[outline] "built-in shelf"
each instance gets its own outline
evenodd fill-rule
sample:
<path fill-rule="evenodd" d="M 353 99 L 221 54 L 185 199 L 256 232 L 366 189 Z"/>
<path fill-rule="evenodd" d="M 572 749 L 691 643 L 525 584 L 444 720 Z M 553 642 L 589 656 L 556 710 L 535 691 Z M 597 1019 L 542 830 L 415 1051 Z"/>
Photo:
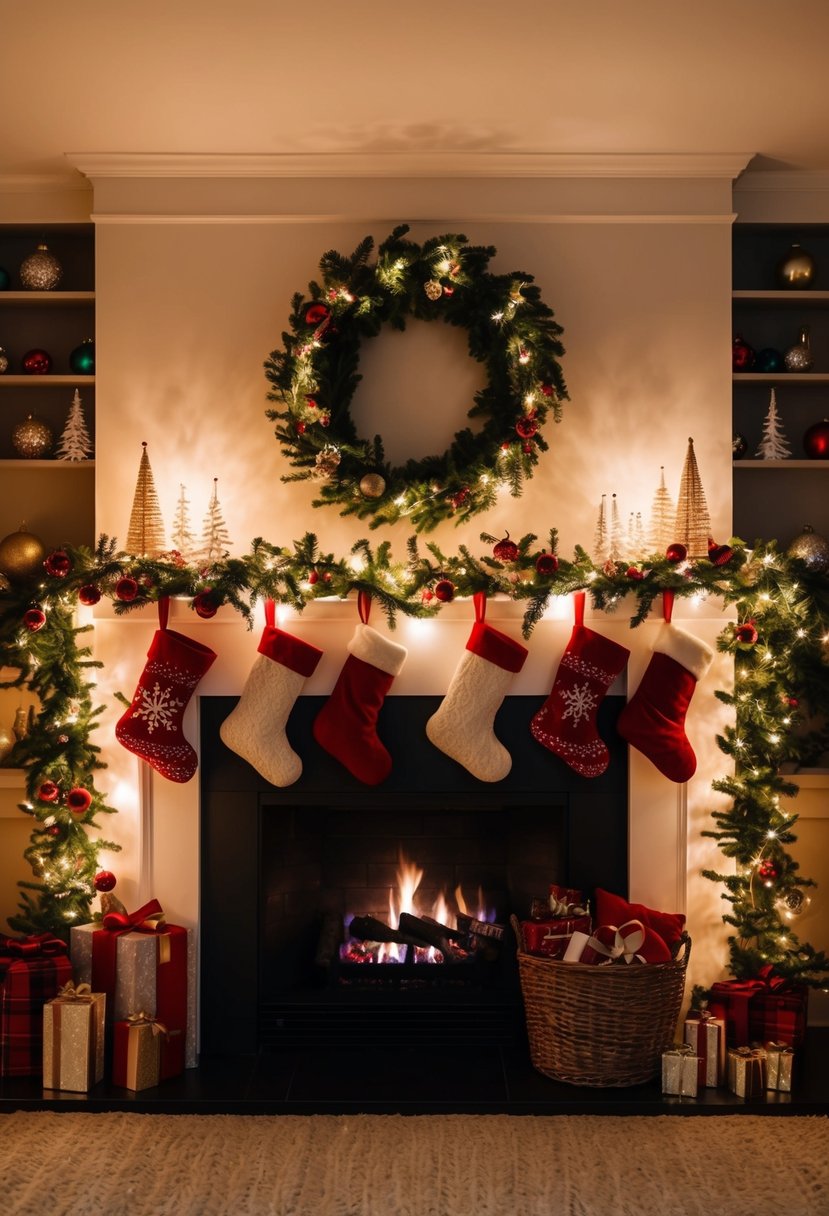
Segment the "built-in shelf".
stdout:
<path fill-rule="evenodd" d="M 733 300 L 742 304 L 750 304 L 755 303 L 759 305 L 777 304 L 790 305 L 794 307 L 829 307 L 829 291 L 801 290 L 743 290 L 733 290 L 732 295 Z"/>
<path fill-rule="evenodd" d="M 818 471 L 829 471 L 829 460 L 795 459 L 768 460 L 763 459 L 733 460 L 733 468 L 762 469 L 797 469 L 801 470 L 808 469 Z"/>
<path fill-rule="evenodd" d="M 732 377 L 734 383 L 759 383 L 779 386 L 793 384 L 814 384 L 829 383 L 829 372 L 790 373 L 782 372 L 775 373 L 735 372 Z"/>
<path fill-rule="evenodd" d="M 22 792 L 25 788 L 25 770 L 18 768 L 6 768 L 0 767 L 0 789 L 18 789 Z"/>
<path fill-rule="evenodd" d="M 51 386 L 59 386 L 76 387 L 94 385 L 95 381 L 94 375 L 72 374 L 14 375 L 0 375 L 0 387 L 16 387 L 39 388 Z"/>
<path fill-rule="evenodd" d="M 95 304 L 95 293 L 91 291 L 2 291 L 0 295 L 0 306 L 22 305 L 29 306 L 52 305 L 85 306 Z"/>
<path fill-rule="evenodd" d="M 63 469 L 82 470 L 95 469 L 95 460 L 74 461 L 57 459 L 35 459 L 16 458 L 12 459 L 0 459 L 0 467 L 10 469 L 18 468 L 35 469 Z"/>

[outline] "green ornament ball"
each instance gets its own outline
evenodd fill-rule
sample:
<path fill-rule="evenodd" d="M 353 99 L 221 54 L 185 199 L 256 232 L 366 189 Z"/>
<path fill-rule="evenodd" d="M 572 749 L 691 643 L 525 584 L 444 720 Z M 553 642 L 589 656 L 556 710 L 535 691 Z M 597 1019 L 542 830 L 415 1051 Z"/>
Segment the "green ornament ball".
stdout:
<path fill-rule="evenodd" d="M 85 340 L 70 353 L 69 360 L 71 371 L 81 375 L 93 375 L 95 371 L 95 349 L 94 340 L 90 338 Z"/>

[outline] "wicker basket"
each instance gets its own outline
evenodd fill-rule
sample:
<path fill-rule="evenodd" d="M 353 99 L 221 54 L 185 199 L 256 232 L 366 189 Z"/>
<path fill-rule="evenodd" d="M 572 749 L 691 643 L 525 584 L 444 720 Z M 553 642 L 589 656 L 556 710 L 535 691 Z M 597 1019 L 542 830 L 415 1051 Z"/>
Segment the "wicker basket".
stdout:
<path fill-rule="evenodd" d="M 539 1072 L 554 1079 L 576 1085 L 599 1087 L 624 1087 L 648 1082 L 661 1071 L 661 1053 L 673 1044 L 682 1002 L 691 941 L 685 933 L 671 962 L 657 964 L 599 966 L 541 958 L 524 952 L 519 923 L 512 918 L 518 949 L 518 962 L 532 1064 Z"/>

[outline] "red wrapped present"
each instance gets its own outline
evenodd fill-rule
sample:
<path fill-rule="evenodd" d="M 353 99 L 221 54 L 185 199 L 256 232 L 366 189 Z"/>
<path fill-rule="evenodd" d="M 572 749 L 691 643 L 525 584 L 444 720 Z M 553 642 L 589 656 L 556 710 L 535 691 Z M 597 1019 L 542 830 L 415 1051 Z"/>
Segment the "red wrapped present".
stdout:
<path fill-rule="evenodd" d="M 102 928 L 92 930 L 91 967 L 89 981 L 94 990 L 106 993 L 108 997 L 107 1008 L 113 1010 L 112 1020 L 121 1020 L 138 1009 L 146 1008 L 149 1015 L 163 1023 L 170 1032 L 177 1031 L 170 1039 L 169 1049 L 164 1053 L 161 1065 L 161 1080 L 184 1071 L 188 1018 L 188 929 L 165 921 L 163 910 L 157 900 L 152 900 L 133 913 L 110 912 L 103 917 Z M 127 1010 L 122 1010 L 116 997 L 119 969 L 122 964 L 119 943 L 135 934 L 150 944 L 140 954 L 150 956 L 150 981 L 154 981 L 154 993 L 151 998 Z"/>
<path fill-rule="evenodd" d="M 618 928 L 614 925 L 600 925 L 590 934 L 574 932 L 563 957 L 564 961 L 601 965 L 613 963 L 657 963 L 670 961 L 670 951 L 660 936 L 637 920 L 630 920 Z"/>
<path fill-rule="evenodd" d="M 802 1046 L 805 1035 L 808 995 L 808 987 L 774 974 L 770 965 L 765 965 L 754 979 L 716 982 L 712 987 L 709 1008 L 711 1013 L 726 1020 L 727 1046 L 738 1046 L 753 1042 L 777 1041 L 795 1048 Z"/>
<path fill-rule="evenodd" d="M 73 973 L 65 943 L 48 933 L 20 938 L 11 938 L 0 935 L 0 1076 L 32 1076 L 42 1074 L 43 1050 L 43 1007 L 56 996 L 62 985 L 72 981 Z"/>
<path fill-rule="evenodd" d="M 713 1016 L 708 1009 L 689 1013 L 684 1024 L 684 1040 L 692 1049 L 698 1059 L 698 1082 L 701 1087 L 716 1087 L 724 1082 L 726 1065 L 726 1027 L 724 1019 Z"/>
<path fill-rule="evenodd" d="M 590 916 L 585 915 L 572 917 L 556 917 L 541 921 L 524 921 L 521 925 L 524 948 L 528 953 L 556 959 L 562 958 L 574 932 L 583 932 L 589 934 L 591 926 Z"/>
<path fill-rule="evenodd" d="M 137 1091 L 158 1085 L 163 1075 L 173 1075 L 165 1064 L 165 1058 L 174 1039 L 180 1036 L 179 1031 L 170 1032 L 166 1026 L 143 1011 L 139 1011 L 123 1021 L 116 1022 L 114 1027 L 112 1080 L 115 1085 Z"/>

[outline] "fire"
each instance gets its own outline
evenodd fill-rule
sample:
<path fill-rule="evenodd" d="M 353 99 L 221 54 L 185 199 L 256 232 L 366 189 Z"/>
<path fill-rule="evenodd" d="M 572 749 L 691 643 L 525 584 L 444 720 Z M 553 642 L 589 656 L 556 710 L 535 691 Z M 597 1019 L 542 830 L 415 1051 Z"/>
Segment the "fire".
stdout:
<path fill-rule="evenodd" d="M 442 890 L 429 907 L 416 897 L 424 876 L 424 870 L 415 862 L 407 859 L 401 851 L 395 876 L 397 886 L 389 888 L 387 925 L 393 930 L 398 930 L 402 913 L 433 922 L 452 930 L 458 929 L 457 913 L 490 923 L 495 920 L 495 910 L 486 908 L 482 888 L 477 890 L 477 908 L 472 912 L 460 886 L 454 890 L 454 910 Z M 350 937 L 340 950 L 341 960 L 348 962 L 371 963 L 400 963 L 405 962 L 407 947 L 404 943 L 359 941 Z M 412 953 L 415 962 L 437 963 L 444 962 L 441 952 L 433 946 L 426 947 L 414 946 Z M 345 922 L 346 934 L 352 918 L 348 915 Z"/>

